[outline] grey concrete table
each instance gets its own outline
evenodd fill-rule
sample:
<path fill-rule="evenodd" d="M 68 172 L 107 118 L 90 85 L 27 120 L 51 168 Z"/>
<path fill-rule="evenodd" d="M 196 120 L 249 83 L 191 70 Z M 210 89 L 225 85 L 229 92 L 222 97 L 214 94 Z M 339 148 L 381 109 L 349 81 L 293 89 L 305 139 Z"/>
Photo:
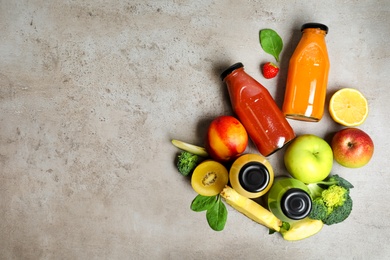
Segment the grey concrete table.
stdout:
<path fill-rule="evenodd" d="M 0 259 L 385 259 L 390 257 L 388 243 L 390 231 L 389 177 L 390 81 L 390 1 L 235 1 L 58 1 L 20 1 L 2 0 L 0 4 L 0 222 Z M 226 89 L 219 78 L 219 72 L 237 61 L 243 62 L 247 72 L 267 87 L 280 107 L 283 100 L 288 60 L 300 37 L 299 27 L 305 22 L 323 22 L 330 28 L 326 38 L 331 62 L 327 100 L 340 87 L 358 88 L 369 100 L 369 117 L 360 128 L 370 134 L 376 144 L 374 157 L 366 167 L 351 170 L 335 164 L 332 172 L 344 176 L 356 186 L 352 192 L 354 208 L 350 218 L 341 224 L 325 227 L 318 235 L 300 242 L 286 242 L 278 234 L 268 235 L 268 230 L 229 208 L 228 221 L 223 232 L 214 232 L 208 227 L 204 214 L 192 212 L 189 207 L 195 195 L 187 180 L 177 173 L 174 162 L 178 150 L 169 143 L 174 138 L 202 145 L 207 125 L 215 116 L 232 113 Z M 270 80 L 263 79 L 259 69 L 260 64 L 273 59 L 259 46 L 258 31 L 265 28 L 272 28 L 282 36 L 285 44 L 281 57 L 281 71 L 277 78 Z M 331 134 L 341 128 L 326 114 L 318 124 L 290 121 L 297 134 L 312 133 L 329 140 Z M 268 158 L 278 176 L 285 173 L 282 150 Z M 251 144 L 247 152 L 255 151 Z"/>

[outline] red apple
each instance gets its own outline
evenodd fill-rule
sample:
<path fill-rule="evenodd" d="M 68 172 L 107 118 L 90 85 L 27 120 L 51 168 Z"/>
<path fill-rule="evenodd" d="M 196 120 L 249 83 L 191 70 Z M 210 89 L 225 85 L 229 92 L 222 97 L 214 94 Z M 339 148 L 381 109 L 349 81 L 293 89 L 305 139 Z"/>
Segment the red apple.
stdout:
<path fill-rule="evenodd" d="M 244 152 L 247 146 L 248 142 L 248 136 L 246 130 L 239 120 L 232 116 L 219 116 L 212 121 L 208 129 L 206 143 L 206 149 L 209 154 L 214 160 L 224 162 L 228 161 L 235 158 L 239 155 Z"/>
<path fill-rule="evenodd" d="M 340 164 L 345 167 L 352 168 L 357 168 L 361 167 L 365 165 L 369 162 L 373 155 L 374 149 L 374 144 L 372 140 L 368 134 L 361 130 L 357 128 L 346 128 L 339 131 L 334 135 L 332 140 L 331 145 L 334 155 L 335 160 Z"/>

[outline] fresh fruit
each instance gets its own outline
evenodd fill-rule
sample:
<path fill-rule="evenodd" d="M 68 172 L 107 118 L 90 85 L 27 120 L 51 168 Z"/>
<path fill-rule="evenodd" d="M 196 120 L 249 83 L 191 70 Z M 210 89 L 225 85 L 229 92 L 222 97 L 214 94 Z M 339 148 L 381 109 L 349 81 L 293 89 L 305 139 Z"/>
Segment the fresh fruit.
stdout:
<path fill-rule="evenodd" d="M 223 165 L 218 162 L 212 160 L 208 160 L 199 164 L 194 170 L 191 179 L 191 184 L 193 189 L 199 194 L 205 196 L 214 196 L 220 193 L 224 187 L 228 182 L 228 171 Z"/>
<path fill-rule="evenodd" d="M 365 165 L 369 162 L 373 155 L 374 149 L 374 144 L 372 140 L 368 134 L 362 130 L 355 128 L 346 128 L 339 131 L 334 135 L 332 139 L 331 146 L 333 150 L 334 158 L 340 165 L 351 168 L 356 168 L 361 167 Z"/>
<path fill-rule="evenodd" d="M 214 160 L 219 161 L 225 162 L 235 158 L 239 155 L 244 152 L 247 146 L 248 142 L 248 136 L 246 130 L 239 120 L 232 116 L 219 116 L 212 121 L 208 129 L 207 136 L 206 145 L 206 149 L 208 153 Z"/>
<path fill-rule="evenodd" d="M 182 150 L 196 155 L 204 157 L 208 157 L 208 154 L 205 148 L 191 144 L 178 140 L 173 139 L 171 141 L 173 145 Z"/>
<path fill-rule="evenodd" d="M 305 218 L 305 219 L 290 223 L 290 227 L 288 230 L 282 229 L 280 231 L 281 234 L 285 240 L 291 241 L 295 241 L 304 239 L 316 234 L 322 229 L 324 224 L 321 220 L 314 220 L 309 218 Z"/>
<path fill-rule="evenodd" d="M 267 63 L 262 66 L 262 71 L 263 75 L 266 79 L 270 79 L 275 77 L 278 73 L 279 71 L 279 67 L 276 65 L 270 62 Z"/>
<path fill-rule="evenodd" d="M 254 221 L 267 227 L 272 230 L 279 232 L 282 221 L 280 220 L 274 215 L 269 211 L 254 201 L 246 197 L 239 194 L 235 190 L 228 186 L 226 186 L 220 194 L 230 206 L 231 206 Z"/>
<path fill-rule="evenodd" d="M 364 122 L 367 117 L 368 113 L 368 104 L 367 100 L 362 93 L 355 89 L 349 88 L 344 88 L 339 90 L 333 94 L 330 100 L 329 106 L 329 110 L 330 114 L 334 121 L 342 125 L 347 126 L 356 126 L 360 125 Z"/>
<path fill-rule="evenodd" d="M 305 183 L 311 183 L 318 182 L 326 178 L 329 174 L 333 165 L 333 153 L 331 147 L 326 141 L 319 137 L 311 134 L 305 134 L 294 139 L 287 148 L 284 157 L 284 163 L 289 173 L 295 178 Z"/>

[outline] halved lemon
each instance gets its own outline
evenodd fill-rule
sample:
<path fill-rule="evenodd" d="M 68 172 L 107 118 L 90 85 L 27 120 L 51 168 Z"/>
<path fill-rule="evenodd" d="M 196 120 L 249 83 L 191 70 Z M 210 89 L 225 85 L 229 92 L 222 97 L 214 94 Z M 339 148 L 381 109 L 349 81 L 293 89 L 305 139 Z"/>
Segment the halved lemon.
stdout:
<path fill-rule="evenodd" d="M 367 100 L 360 91 L 352 88 L 342 88 L 333 94 L 330 100 L 329 106 L 329 110 L 330 114 L 334 121 L 344 126 L 359 126 L 364 122 L 368 115 L 368 104 Z"/>

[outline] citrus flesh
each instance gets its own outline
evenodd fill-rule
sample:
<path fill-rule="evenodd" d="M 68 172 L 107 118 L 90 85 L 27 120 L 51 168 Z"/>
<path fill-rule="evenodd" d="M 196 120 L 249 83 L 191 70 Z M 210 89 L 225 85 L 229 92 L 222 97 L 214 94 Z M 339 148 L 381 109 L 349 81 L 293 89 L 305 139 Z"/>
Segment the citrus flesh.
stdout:
<path fill-rule="evenodd" d="M 367 117 L 368 113 L 368 104 L 367 100 L 362 93 L 355 89 L 349 88 L 342 88 L 333 94 L 330 100 L 329 107 L 329 111 L 331 116 L 334 121 L 344 126 L 358 126 L 362 124 Z"/>

